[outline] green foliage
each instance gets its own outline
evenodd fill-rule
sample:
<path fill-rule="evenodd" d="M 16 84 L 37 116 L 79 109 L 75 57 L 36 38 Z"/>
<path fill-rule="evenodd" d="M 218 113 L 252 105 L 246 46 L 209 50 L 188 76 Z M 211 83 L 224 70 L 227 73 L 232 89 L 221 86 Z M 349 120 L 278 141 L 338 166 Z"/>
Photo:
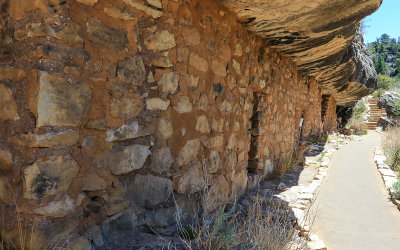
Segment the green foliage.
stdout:
<path fill-rule="evenodd" d="M 354 105 L 352 117 L 357 118 L 363 117 L 362 116 L 362 114 L 366 111 L 367 107 L 363 101 L 361 100 L 362 101 L 358 101 L 355 106 Z"/>
<path fill-rule="evenodd" d="M 371 54 L 371 57 L 373 61 L 374 66 L 378 74 L 387 75 L 393 77 L 400 74 L 400 42 L 398 42 L 393 38 L 386 34 L 384 34 L 374 42 L 368 44 L 368 48 Z"/>
<path fill-rule="evenodd" d="M 378 89 L 388 90 L 392 89 L 395 85 L 396 81 L 392 78 L 386 75 L 379 74 L 378 77 Z"/>
<path fill-rule="evenodd" d="M 394 191 L 393 194 L 395 199 L 400 200 L 400 181 L 398 181 L 394 183 L 392 187 L 393 191 Z"/>

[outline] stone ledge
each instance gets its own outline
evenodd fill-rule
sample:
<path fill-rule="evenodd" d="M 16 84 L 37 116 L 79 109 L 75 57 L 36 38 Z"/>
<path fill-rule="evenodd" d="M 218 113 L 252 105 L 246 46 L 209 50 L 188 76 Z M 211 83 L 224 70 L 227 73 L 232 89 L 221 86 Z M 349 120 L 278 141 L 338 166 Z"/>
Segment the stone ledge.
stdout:
<path fill-rule="evenodd" d="M 395 199 L 394 193 L 392 188 L 393 184 L 397 182 L 396 173 L 392 170 L 390 168 L 385 162 L 386 160 L 386 156 L 384 155 L 384 151 L 382 147 L 376 147 L 374 151 L 374 161 L 383 180 L 386 188 L 388 190 L 390 197 L 392 201 L 397 207 L 400 211 L 400 201 Z"/>

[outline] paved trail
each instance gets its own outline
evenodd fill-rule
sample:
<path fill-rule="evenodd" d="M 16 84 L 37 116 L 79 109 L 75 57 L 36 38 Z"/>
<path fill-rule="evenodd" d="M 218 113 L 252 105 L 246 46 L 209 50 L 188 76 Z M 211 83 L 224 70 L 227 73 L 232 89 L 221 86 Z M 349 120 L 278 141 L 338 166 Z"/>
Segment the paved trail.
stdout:
<path fill-rule="evenodd" d="M 392 249 L 400 249 L 400 212 L 390 200 L 381 178 L 373 161 L 373 149 L 380 144 L 380 133 L 370 131 L 368 135 L 361 141 L 355 141 L 350 143 L 334 154 L 333 158 L 330 162 L 328 176 L 324 180 L 320 188 L 316 201 L 313 206 L 313 212 L 317 211 L 313 229 L 324 242 L 329 250 L 360 249 L 371 249 L 375 250 Z"/>

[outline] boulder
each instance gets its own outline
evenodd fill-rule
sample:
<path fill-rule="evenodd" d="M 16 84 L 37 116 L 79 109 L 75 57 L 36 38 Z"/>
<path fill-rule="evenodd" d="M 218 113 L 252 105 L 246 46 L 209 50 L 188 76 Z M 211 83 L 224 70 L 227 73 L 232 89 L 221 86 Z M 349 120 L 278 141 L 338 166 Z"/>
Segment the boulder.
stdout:
<path fill-rule="evenodd" d="M 36 208 L 33 212 L 40 215 L 52 217 L 63 217 L 73 212 L 76 212 L 77 207 L 78 207 L 86 196 L 86 195 L 82 193 L 81 192 L 76 199 L 69 197 L 71 196 L 65 195 L 61 200 L 55 201 L 53 201 L 46 205 L 42 207 Z"/>
<path fill-rule="evenodd" d="M 122 212 L 112 216 L 106 219 L 101 225 L 102 233 L 105 239 L 110 239 L 112 235 L 124 233 L 135 230 L 139 226 L 137 214 L 132 210 L 126 210 Z M 100 241 L 98 238 L 98 243 L 100 243 Z"/>
<path fill-rule="evenodd" d="M 198 139 L 194 139 L 192 140 L 188 140 L 182 148 L 178 156 L 177 161 L 180 166 L 185 165 L 196 159 L 199 152 L 200 146 L 200 140 Z"/>
<path fill-rule="evenodd" d="M 11 168 L 13 161 L 11 152 L 4 146 L 3 147 L 0 143 L 0 170 L 8 170 Z"/>
<path fill-rule="evenodd" d="M 148 50 L 160 51 L 170 49 L 175 47 L 176 45 L 175 41 L 174 34 L 170 32 L 167 30 L 160 30 L 158 31 L 153 32 L 155 33 L 149 32 L 144 32 L 144 43 Z"/>
<path fill-rule="evenodd" d="M 79 139 L 79 133 L 77 130 L 68 129 L 60 131 L 50 132 L 41 134 L 37 133 L 31 133 L 23 134 L 12 139 L 14 141 L 18 144 L 24 146 L 30 147 L 47 148 L 61 148 L 71 146 L 77 143 Z"/>
<path fill-rule="evenodd" d="M 129 188 L 129 192 L 137 202 L 141 206 L 148 207 L 146 208 L 151 208 L 155 206 L 160 203 L 167 201 L 172 193 L 172 181 L 158 176 L 149 175 L 136 174 L 134 178 L 132 183 Z"/>
<path fill-rule="evenodd" d="M 121 126 L 120 128 L 112 129 L 107 130 L 106 135 L 107 135 L 106 140 L 106 141 L 110 142 L 127 140 L 149 135 L 153 134 L 155 130 L 154 126 L 150 125 L 146 126 L 143 126 L 139 125 L 137 121 L 136 121 L 131 124 Z"/>
<path fill-rule="evenodd" d="M 121 29 L 117 29 L 105 26 L 99 19 L 92 18 L 87 21 L 87 31 L 88 39 L 95 45 L 100 47 L 105 46 L 114 50 L 123 49 L 128 42 L 127 35 L 126 31 Z"/>
<path fill-rule="evenodd" d="M 69 83 L 66 79 L 51 75 L 46 72 L 40 72 L 39 87 L 38 100 L 33 111 L 37 116 L 37 127 L 44 126 L 77 126 L 80 124 L 82 117 L 87 114 L 91 97 L 91 90 L 88 84 L 84 83 Z"/>
<path fill-rule="evenodd" d="M 205 178 L 203 174 L 203 170 L 202 165 L 200 162 L 196 162 L 189 167 L 180 178 L 177 184 L 177 185 L 176 189 L 178 193 L 187 194 L 193 194 L 202 191 L 206 188 L 206 183 Z"/>
<path fill-rule="evenodd" d="M 38 160 L 32 165 L 25 168 L 24 173 L 25 186 L 24 197 L 28 199 L 38 199 L 62 192 L 68 191 L 73 179 L 76 177 L 79 171 L 79 166 L 73 158 L 69 156 L 51 156 L 51 157 Z"/>
<path fill-rule="evenodd" d="M 400 104 L 400 94 L 390 91 L 388 91 L 384 93 L 384 94 L 380 96 L 377 104 L 379 108 L 384 108 L 389 116 L 399 116 L 400 114 L 400 110 L 396 110 L 396 104 Z"/>
<path fill-rule="evenodd" d="M 146 72 L 143 60 L 141 56 L 140 55 L 136 55 L 130 58 L 126 58 L 125 60 L 118 62 L 117 67 L 117 77 L 122 80 L 131 84 L 141 86 L 146 77 Z"/>
<path fill-rule="evenodd" d="M 11 120 L 14 119 L 17 114 L 17 106 L 12 94 L 11 90 L 2 84 L 0 84 L 0 122 L 7 120 Z"/>
<path fill-rule="evenodd" d="M 118 148 L 105 152 L 103 155 L 99 156 L 98 163 L 100 166 L 104 166 L 109 168 L 113 174 L 118 175 L 125 174 L 138 169 L 142 168 L 144 164 L 151 152 L 147 146 L 136 144 L 120 148 Z"/>
<path fill-rule="evenodd" d="M 156 173 L 161 173 L 169 170 L 173 162 L 173 157 L 171 152 L 169 148 L 167 147 L 163 147 L 158 149 L 157 149 L 151 154 L 151 158 L 150 167 L 149 165 L 150 170 Z"/>

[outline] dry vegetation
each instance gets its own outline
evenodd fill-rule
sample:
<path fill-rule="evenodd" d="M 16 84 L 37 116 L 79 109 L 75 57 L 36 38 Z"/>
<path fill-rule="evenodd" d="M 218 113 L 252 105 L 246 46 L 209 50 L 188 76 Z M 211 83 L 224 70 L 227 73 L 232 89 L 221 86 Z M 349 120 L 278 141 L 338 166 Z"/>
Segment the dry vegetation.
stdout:
<path fill-rule="evenodd" d="M 382 139 L 382 144 L 385 154 L 387 158 L 387 164 L 393 168 L 396 172 L 400 172 L 400 128 L 398 127 L 394 127 L 392 128 L 388 128 L 385 132 Z"/>
<path fill-rule="evenodd" d="M 305 240 L 299 237 L 299 232 L 296 221 L 294 217 L 283 203 L 272 199 L 266 202 L 263 198 L 257 196 L 252 198 L 249 204 L 244 205 L 235 204 L 228 206 L 221 206 L 213 215 L 205 217 L 198 226 L 186 227 L 179 226 L 181 239 L 187 249 L 202 249 L 206 250 L 217 249 L 269 249 L 273 250 L 290 249 L 305 249 L 306 245 Z"/>

